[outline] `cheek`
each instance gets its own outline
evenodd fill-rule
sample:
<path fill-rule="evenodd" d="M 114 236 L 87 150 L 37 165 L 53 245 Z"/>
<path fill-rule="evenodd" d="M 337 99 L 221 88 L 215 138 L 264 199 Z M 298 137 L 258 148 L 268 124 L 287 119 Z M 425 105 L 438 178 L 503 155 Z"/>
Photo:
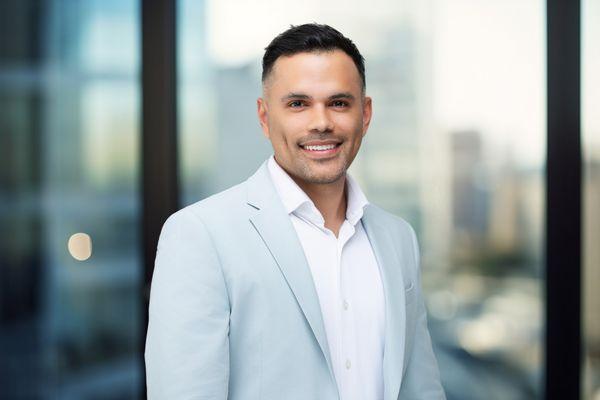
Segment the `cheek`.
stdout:
<path fill-rule="evenodd" d="M 272 129 L 271 139 L 272 147 L 282 155 L 289 152 L 294 149 L 296 141 L 288 131 L 281 126 L 277 126 L 276 129 Z"/>
<path fill-rule="evenodd" d="M 297 141 L 305 135 L 305 130 L 301 129 L 303 128 L 302 122 L 297 118 L 289 118 L 289 117 L 284 120 L 278 120 L 276 126 L 277 135 L 277 140 L 281 146 L 285 146 L 291 148 L 297 148 Z"/>
<path fill-rule="evenodd" d="M 340 128 L 342 127 L 349 132 L 353 132 L 359 129 L 362 129 L 363 123 L 363 119 L 361 114 L 357 112 L 353 111 L 352 112 L 339 114 L 336 119 L 336 123 Z"/>
<path fill-rule="evenodd" d="M 350 140 L 354 141 L 358 140 L 362 137 L 363 127 L 362 118 L 351 115 L 346 115 L 338 120 L 336 124 L 339 130 L 343 132 L 348 135 Z"/>

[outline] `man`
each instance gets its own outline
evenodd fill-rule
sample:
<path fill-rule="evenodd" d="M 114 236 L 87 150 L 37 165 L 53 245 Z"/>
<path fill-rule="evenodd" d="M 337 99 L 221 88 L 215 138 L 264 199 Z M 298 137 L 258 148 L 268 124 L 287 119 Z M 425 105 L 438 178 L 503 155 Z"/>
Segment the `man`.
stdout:
<path fill-rule="evenodd" d="M 356 182 L 346 171 L 356 156 L 371 119 L 373 101 L 365 95 L 364 61 L 354 43 L 327 25 L 308 24 L 289 28 L 268 45 L 263 60 L 263 96 L 257 100 L 259 122 L 265 135 L 271 142 L 275 153 L 246 181 L 174 213 L 166 222 L 161 233 L 152 284 L 145 356 L 149 399 L 391 400 L 396 399 L 445 399 L 432 349 L 420 285 L 418 246 L 414 232 L 407 222 L 369 203 Z"/>

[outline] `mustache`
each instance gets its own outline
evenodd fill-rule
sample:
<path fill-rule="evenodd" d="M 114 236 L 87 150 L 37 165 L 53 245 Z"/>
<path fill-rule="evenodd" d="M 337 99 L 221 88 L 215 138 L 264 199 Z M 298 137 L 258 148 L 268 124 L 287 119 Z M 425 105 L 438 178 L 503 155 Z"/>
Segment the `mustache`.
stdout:
<path fill-rule="evenodd" d="M 329 133 L 324 133 L 316 135 L 311 135 L 303 138 L 298 141 L 298 144 L 301 145 L 313 141 L 332 141 L 337 143 L 341 143 L 343 141 L 341 138 L 333 136 L 333 135 Z"/>

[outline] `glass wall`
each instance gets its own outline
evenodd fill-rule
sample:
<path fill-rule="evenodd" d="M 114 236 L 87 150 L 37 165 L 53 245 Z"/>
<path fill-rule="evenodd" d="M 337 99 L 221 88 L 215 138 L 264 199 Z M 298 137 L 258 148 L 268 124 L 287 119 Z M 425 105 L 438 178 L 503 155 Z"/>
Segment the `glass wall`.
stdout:
<path fill-rule="evenodd" d="M 543 311 L 541 269 L 544 206 L 545 104 L 545 5 L 541 0 L 516 0 L 479 3 L 465 0 L 394 1 L 382 0 L 369 4 L 356 0 L 348 1 L 341 13 L 338 4 L 309 0 L 301 2 L 258 1 L 247 3 L 228 0 L 178 1 L 179 31 L 179 134 L 184 206 L 248 178 L 271 153 L 270 143 L 263 137 L 257 121 L 255 99 L 260 96 L 261 57 L 268 42 L 290 25 L 314 21 L 330 24 L 355 41 L 366 59 L 368 94 L 373 97 L 374 120 L 350 172 L 359 181 L 370 201 L 408 220 L 417 230 L 422 248 L 423 276 L 430 316 L 429 323 L 448 399 L 529 399 L 541 397 Z"/>
<path fill-rule="evenodd" d="M 584 189 L 583 204 L 583 280 L 582 284 L 583 294 L 582 302 L 583 310 L 583 392 L 586 399 L 595 400 L 600 399 L 600 296 L 598 290 L 600 279 L 600 214 L 600 76 L 600 7 L 599 0 L 583 0 L 582 5 L 582 115 L 584 168 L 583 173 Z"/>
<path fill-rule="evenodd" d="M 140 306 L 141 277 L 139 247 L 138 149 L 139 131 L 139 2 L 119 0 L 93 0 L 82 2 L 62 0 L 38 1 L 0 2 L 0 284 L 0 399 L 129 399 L 139 395 L 142 380 L 139 356 L 142 316 Z"/>

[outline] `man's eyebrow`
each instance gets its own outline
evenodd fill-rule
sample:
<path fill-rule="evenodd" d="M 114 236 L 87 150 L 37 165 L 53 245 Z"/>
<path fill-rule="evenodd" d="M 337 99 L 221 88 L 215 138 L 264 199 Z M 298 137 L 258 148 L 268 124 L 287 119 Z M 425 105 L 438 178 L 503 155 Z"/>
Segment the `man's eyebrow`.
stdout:
<path fill-rule="evenodd" d="M 312 97 L 305 94 L 299 93 L 295 93 L 291 92 L 281 98 L 281 101 L 286 101 L 292 99 L 302 99 L 307 100 L 312 99 Z M 329 97 L 329 100 L 344 99 L 354 100 L 355 96 L 352 94 L 348 92 L 340 92 L 342 93 L 337 93 Z"/>
<path fill-rule="evenodd" d="M 291 92 L 281 98 L 281 101 L 284 101 L 292 99 L 302 99 L 307 100 L 312 98 L 306 94 L 296 93 Z"/>
<path fill-rule="evenodd" d="M 343 93 L 338 93 L 329 97 L 330 100 L 341 99 L 345 99 L 354 100 L 355 98 L 355 96 L 348 92 L 341 92 Z"/>

